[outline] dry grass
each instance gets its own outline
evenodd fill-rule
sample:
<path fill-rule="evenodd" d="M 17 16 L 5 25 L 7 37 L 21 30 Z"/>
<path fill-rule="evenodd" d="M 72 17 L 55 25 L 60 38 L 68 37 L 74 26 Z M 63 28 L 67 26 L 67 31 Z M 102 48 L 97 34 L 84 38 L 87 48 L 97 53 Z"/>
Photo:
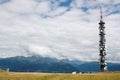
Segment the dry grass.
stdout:
<path fill-rule="evenodd" d="M 42 73 L 28 73 L 14 72 L 0 72 L 0 80 L 120 80 L 120 72 L 113 72 L 99 73 L 85 74 L 56 74 Z"/>

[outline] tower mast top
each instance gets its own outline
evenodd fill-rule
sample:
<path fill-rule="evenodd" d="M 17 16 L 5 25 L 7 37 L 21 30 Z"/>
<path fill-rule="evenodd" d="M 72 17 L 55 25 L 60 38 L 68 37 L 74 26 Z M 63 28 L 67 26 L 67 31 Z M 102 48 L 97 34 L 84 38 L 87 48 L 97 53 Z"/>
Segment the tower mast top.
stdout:
<path fill-rule="evenodd" d="M 102 22 L 103 18 L 102 6 L 100 6 L 100 19 Z"/>

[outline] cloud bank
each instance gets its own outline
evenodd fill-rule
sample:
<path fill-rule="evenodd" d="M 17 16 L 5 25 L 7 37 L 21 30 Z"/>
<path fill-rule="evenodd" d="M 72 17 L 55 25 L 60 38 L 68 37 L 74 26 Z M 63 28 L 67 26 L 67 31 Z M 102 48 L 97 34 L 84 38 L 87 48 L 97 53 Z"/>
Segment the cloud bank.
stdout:
<path fill-rule="evenodd" d="M 103 12 L 106 29 L 106 38 L 107 42 L 106 43 L 106 47 L 108 55 L 107 56 L 107 60 L 110 61 L 119 62 L 120 60 L 120 44 L 119 33 L 120 29 L 119 25 L 120 17 L 120 1 L 118 0 L 105 0 L 107 1 L 101 0 L 0 0 L 0 57 L 22 56 L 28 56 L 33 54 L 37 54 L 45 57 L 47 56 L 62 59 L 66 58 L 69 59 L 75 59 L 85 61 L 98 61 L 99 57 L 99 52 L 98 48 L 99 42 L 99 38 L 98 34 L 99 34 L 98 28 L 99 16 L 100 15 L 99 10 L 99 6 L 102 5 L 103 7 Z"/>

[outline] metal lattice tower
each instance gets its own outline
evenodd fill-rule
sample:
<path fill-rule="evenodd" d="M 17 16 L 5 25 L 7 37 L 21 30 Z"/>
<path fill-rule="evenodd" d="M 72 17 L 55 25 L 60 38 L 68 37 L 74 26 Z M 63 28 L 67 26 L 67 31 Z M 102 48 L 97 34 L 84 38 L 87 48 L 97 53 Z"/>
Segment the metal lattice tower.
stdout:
<path fill-rule="evenodd" d="M 103 19 L 102 13 L 102 9 L 100 7 L 100 13 L 101 13 L 99 25 L 100 25 L 99 28 L 99 34 L 100 38 L 99 45 L 99 49 L 100 61 L 99 60 L 100 65 L 100 69 L 102 72 L 107 70 L 107 65 L 105 61 L 106 60 L 105 56 L 106 56 L 105 44 L 106 40 L 105 37 L 105 25 L 104 27 L 105 22 L 103 22 L 103 21 L 102 17 Z"/>

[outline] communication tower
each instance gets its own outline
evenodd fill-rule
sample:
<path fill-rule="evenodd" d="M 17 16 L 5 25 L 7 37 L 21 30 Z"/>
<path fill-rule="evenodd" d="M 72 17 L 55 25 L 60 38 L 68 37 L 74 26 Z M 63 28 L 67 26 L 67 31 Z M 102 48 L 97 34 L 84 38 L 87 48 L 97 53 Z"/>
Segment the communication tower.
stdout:
<path fill-rule="evenodd" d="M 100 17 L 99 28 L 99 34 L 100 38 L 99 43 L 99 50 L 100 60 L 99 58 L 100 62 L 99 60 L 100 66 L 100 70 L 103 72 L 107 70 L 106 57 L 105 59 L 106 54 L 105 45 L 106 40 L 105 37 L 105 25 L 104 27 L 105 22 L 103 21 L 102 8 L 100 6 L 100 15 L 101 13 Z"/>

